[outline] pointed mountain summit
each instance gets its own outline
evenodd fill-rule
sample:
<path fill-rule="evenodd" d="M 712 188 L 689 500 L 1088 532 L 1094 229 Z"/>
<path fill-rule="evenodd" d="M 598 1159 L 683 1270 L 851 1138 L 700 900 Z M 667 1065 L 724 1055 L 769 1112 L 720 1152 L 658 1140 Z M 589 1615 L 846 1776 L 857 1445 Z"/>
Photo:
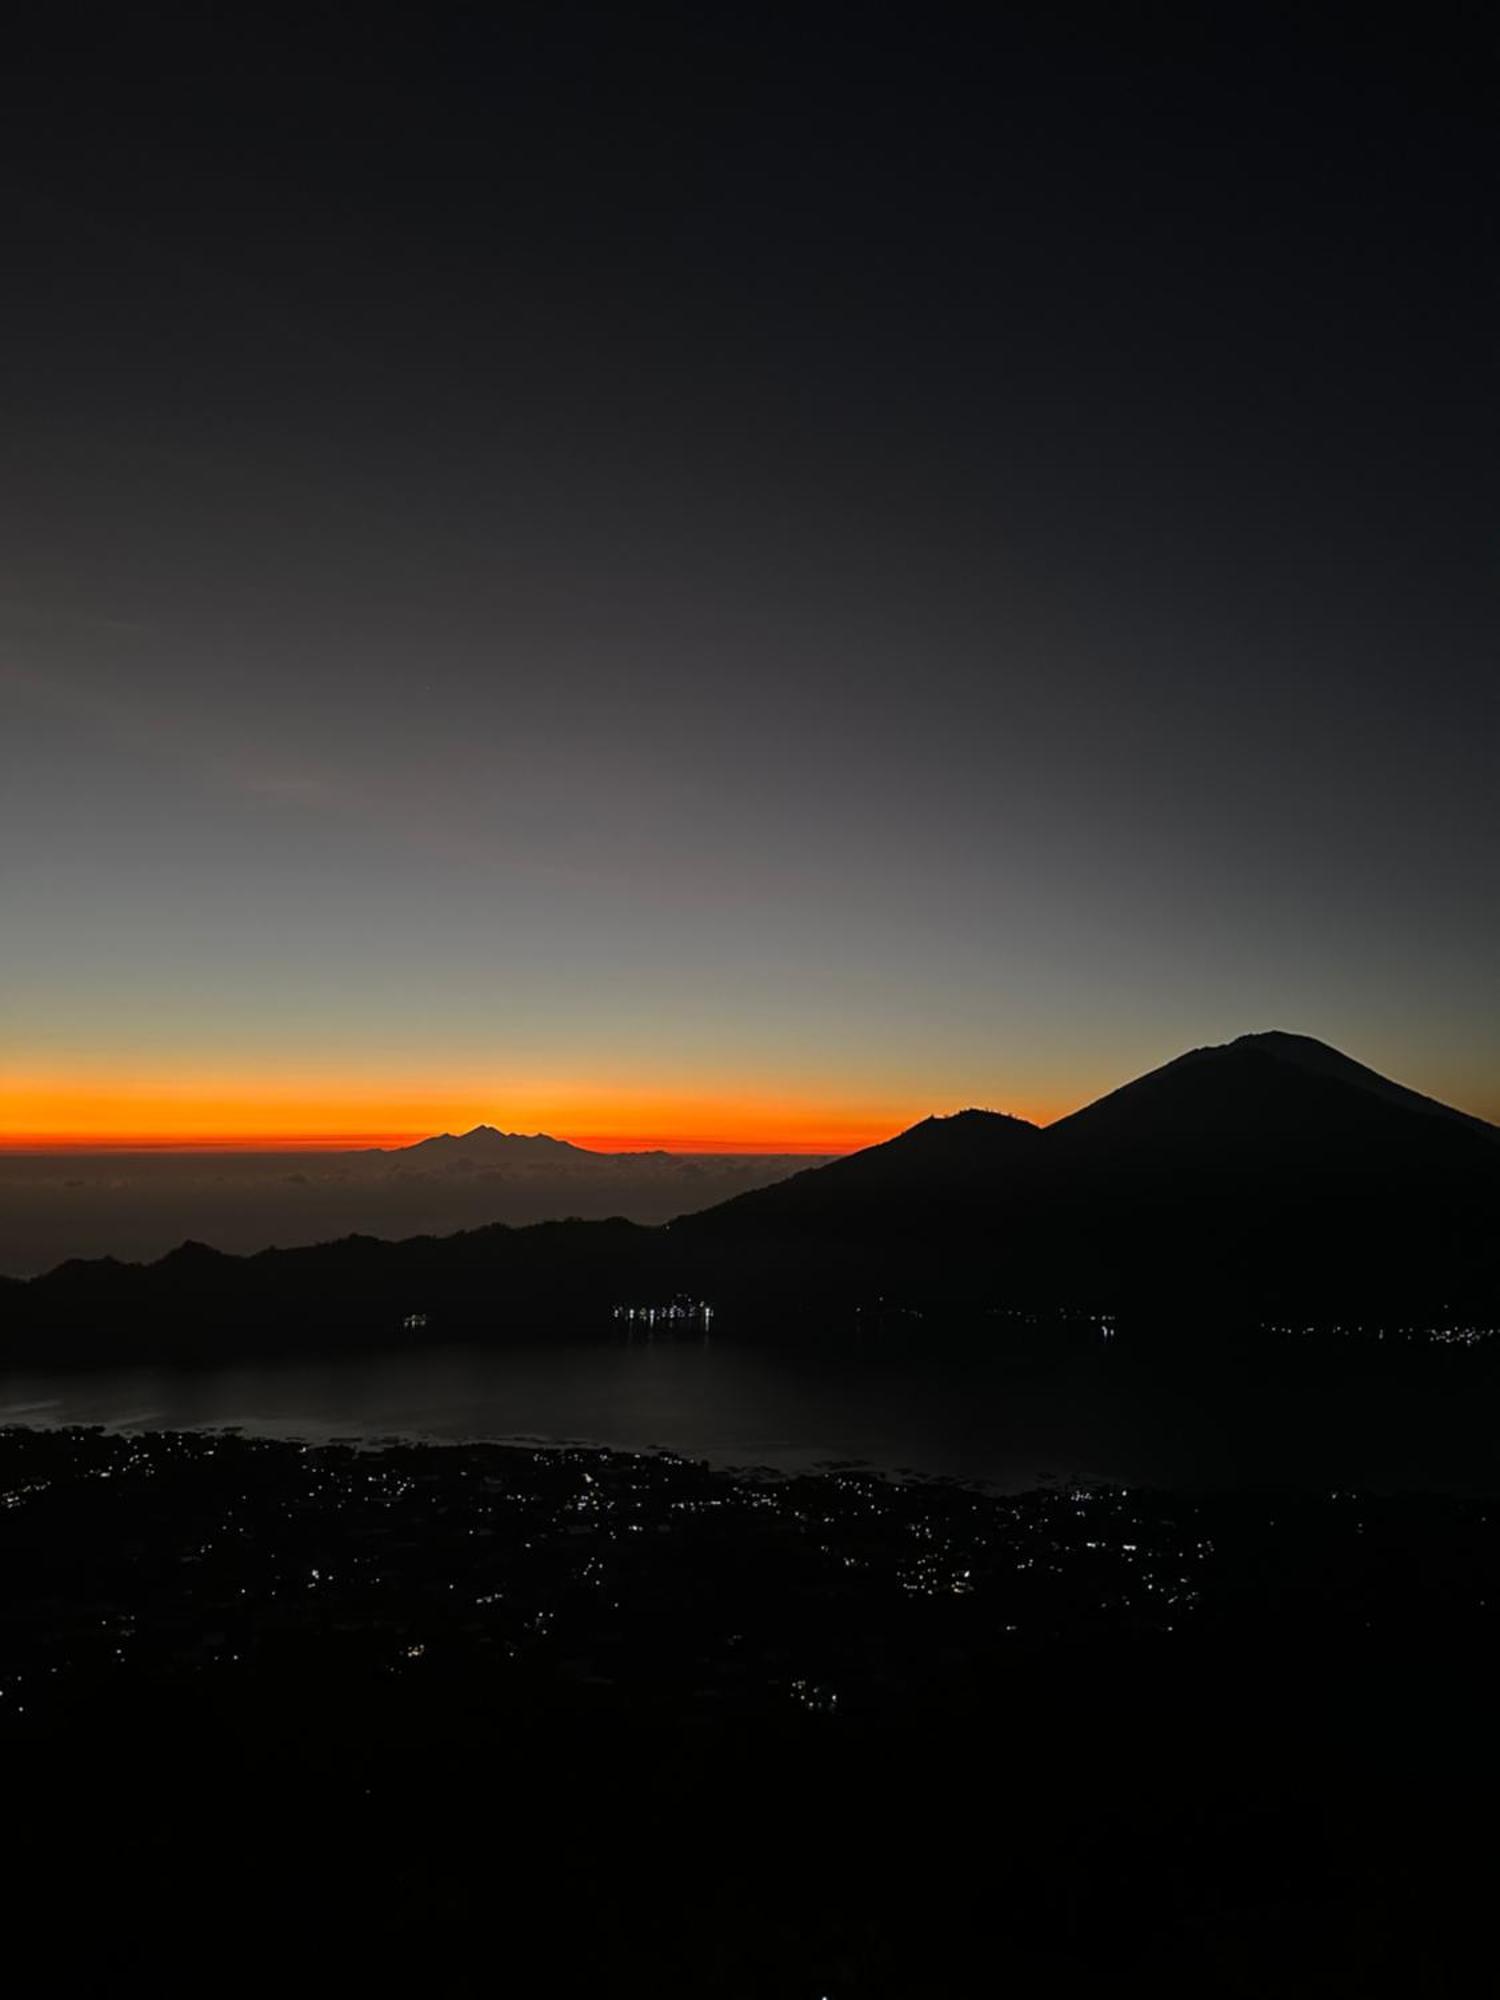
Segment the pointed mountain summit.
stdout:
<path fill-rule="evenodd" d="M 1194 1050 L 1047 1127 L 1049 1152 L 1077 1163 L 1168 1162 L 1284 1170 L 1357 1166 L 1364 1175 L 1377 1158 L 1385 1169 L 1484 1158 L 1473 1150 L 1500 1143 L 1500 1129 L 1412 1091 L 1315 1039 L 1273 1030 Z"/>
<path fill-rule="evenodd" d="M 1406 1302 L 1452 1299 L 1480 1289 L 1500 1213 L 1500 1130 L 1408 1089 L 1314 1039 L 1275 1031 L 1191 1052 L 1047 1128 L 1047 1166 L 1036 1187 L 1038 1245 L 1050 1242 L 1054 1262 L 1070 1261 L 1099 1292 L 1156 1300 L 1202 1300 L 1206 1306 L 1253 1301 L 1275 1308 L 1319 1301 L 1390 1316 Z"/>
<path fill-rule="evenodd" d="M 1500 1130 L 1482 1120 L 1401 1085 L 1316 1038 L 1275 1030 L 1243 1035 L 1225 1047 L 1228 1051 L 1257 1052 L 1277 1061 L 1360 1088 L 1410 1109 L 1450 1119 L 1500 1138 Z"/>

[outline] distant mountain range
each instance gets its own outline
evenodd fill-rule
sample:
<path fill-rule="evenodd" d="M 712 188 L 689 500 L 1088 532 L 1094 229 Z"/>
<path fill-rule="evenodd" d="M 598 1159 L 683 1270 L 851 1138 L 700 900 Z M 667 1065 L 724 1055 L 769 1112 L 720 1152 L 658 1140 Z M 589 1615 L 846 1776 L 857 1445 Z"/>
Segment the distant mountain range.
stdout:
<path fill-rule="evenodd" d="M 527 1135 L 505 1132 L 483 1123 L 460 1135 L 444 1133 L 401 1148 L 369 1149 L 383 1159 L 425 1164 L 474 1163 L 544 1160 L 549 1164 L 565 1161 L 589 1162 L 608 1157 L 541 1133 Z"/>
<path fill-rule="evenodd" d="M 422 1233 L 441 1234 L 501 1222 L 516 1226 L 568 1216 L 655 1224 L 759 1186 L 818 1162 L 793 1155 L 595 1151 L 542 1133 L 525 1135 L 481 1125 L 461 1135 L 444 1134 L 399 1148 L 308 1152 L 0 1154 L 0 1273 L 29 1277 L 74 1256 L 156 1259 L 188 1235 L 234 1252 L 323 1243 L 355 1232 L 394 1238 Z"/>
<path fill-rule="evenodd" d="M 428 1168 L 510 1166 L 577 1169 L 587 1171 L 636 1165 L 645 1162 L 726 1157 L 741 1159 L 760 1157 L 783 1159 L 794 1156 L 734 1155 L 730 1156 L 674 1154 L 661 1148 L 614 1152 L 588 1148 L 543 1133 L 529 1134 L 509 1133 L 483 1123 L 460 1135 L 442 1133 L 401 1148 L 368 1149 L 364 1157 Z"/>
<path fill-rule="evenodd" d="M 980 1109 L 926 1120 L 889 1141 L 650 1228 L 615 1220 L 487 1228 L 390 1244 L 366 1237 L 237 1259 L 188 1245 L 151 1267 L 76 1263 L 0 1294 L 6 1345 L 30 1352 L 49 1342 L 119 1352 L 151 1328 L 153 1345 L 198 1352 L 219 1336 L 264 1341 L 397 1339 L 407 1320 L 456 1336 L 498 1337 L 548 1326 L 603 1329 L 612 1304 L 688 1291 L 714 1300 L 725 1324 L 851 1324 L 856 1308 L 883 1297 L 963 1314 L 991 1306 L 1072 1304 L 1213 1319 L 1322 1309 L 1386 1317 L 1441 1308 L 1500 1311 L 1500 1129 L 1398 1085 L 1316 1040 L 1270 1032 L 1191 1052 L 1046 1128 Z M 582 1150 L 482 1128 L 458 1138 L 445 1135 L 396 1156 L 465 1164 L 513 1149 Z"/>

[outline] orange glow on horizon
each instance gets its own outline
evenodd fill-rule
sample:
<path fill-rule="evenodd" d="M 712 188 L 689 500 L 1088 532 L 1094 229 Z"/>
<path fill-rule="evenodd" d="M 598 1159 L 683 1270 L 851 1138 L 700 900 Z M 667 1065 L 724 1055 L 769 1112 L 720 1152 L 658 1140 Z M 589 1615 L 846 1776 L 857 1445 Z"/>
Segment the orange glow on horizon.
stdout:
<path fill-rule="evenodd" d="M 146 1152 L 209 1153 L 244 1152 L 329 1152 L 402 1149 L 438 1135 L 428 1130 L 350 1134 L 257 1132 L 231 1134 L 126 1132 L 84 1136 L 44 1131 L 11 1134 L 0 1126 L 0 1153 L 76 1154 Z M 731 1137 L 662 1132 L 578 1135 L 558 1128 L 544 1135 L 567 1142 L 584 1151 L 617 1153 L 664 1152 L 704 1154 L 832 1155 L 855 1150 L 892 1136 L 896 1129 L 881 1125 L 865 1137 Z M 492 1119 L 467 1121 L 460 1129 L 467 1131 L 477 1123 L 495 1123 Z"/>
<path fill-rule="evenodd" d="M 440 1133 L 461 1133 L 481 1124 L 523 1134 L 543 1133 L 600 1152 L 843 1154 L 887 1139 L 935 1111 L 960 1107 L 896 1099 L 875 1105 L 811 1101 L 789 1094 L 635 1089 L 577 1084 L 453 1090 L 420 1086 L 331 1084 L 267 1087 L 243 1078 L 188 1079 L 176 1076 L 149 1080 L 4 1079 L 0 1084 L 0 1152 L 177 1151 L 329 1151 L 404 1147 Z M 1005 1107 L 1045 1123 L 1033 1108 Z"/>

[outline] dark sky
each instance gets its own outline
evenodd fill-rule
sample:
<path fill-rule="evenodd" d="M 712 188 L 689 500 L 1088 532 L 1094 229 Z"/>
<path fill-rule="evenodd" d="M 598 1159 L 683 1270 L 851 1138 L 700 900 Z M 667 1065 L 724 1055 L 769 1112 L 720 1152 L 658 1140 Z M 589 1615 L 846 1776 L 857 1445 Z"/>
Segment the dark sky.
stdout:
<path fill-rule="evenodd" d="M 1418 1085 L 1500 1118 L 1494 41 L 1479 9 L 1469 34 L 1358 19 L 1325 36 L 1306 10 L 1081 13 L 578 8 L 289 16 L 118 13 L 109 35 L 54 7 L 22 20 L 0 79 L 5 296 L 0 464 L 0 1057 L 11 1132 L 412 1130 L 485 1118 L 591 1135 L 825 1141 L 968 1101 L 1053 1113 L 1186 1046 L 1272 1025 L 1318 1034 Z"/>

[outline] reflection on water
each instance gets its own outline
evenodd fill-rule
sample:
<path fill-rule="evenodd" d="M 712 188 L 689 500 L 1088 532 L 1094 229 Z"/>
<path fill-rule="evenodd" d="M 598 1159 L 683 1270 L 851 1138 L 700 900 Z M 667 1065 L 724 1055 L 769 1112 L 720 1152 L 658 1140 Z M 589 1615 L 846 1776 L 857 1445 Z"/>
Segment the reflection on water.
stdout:
<path fill-rule="evenodd" d="M 334 1436 L 520 1439 L 593 1443 L 638 1450 L 663 1447 L 721 1464 L 802 1468 L 836 1457 L 1029 1487 L 1045 1476 L 1127 1476 L 1107 1447 L 1108 1425 L 1092 1426 L 1085 1393 L 1058 1401 L 1058 1383 L 1005 1381 L 969 1362 L 946 1370 L 883 1363 L 858 1367 L 730 1346 L 672 1342 L 583 1348 L 449 1349 L 408 1356 L 239 1367 L 193 1374 L 139 1370 L 75 1377 L 0 1377 L 0 1422 L 182 1428 L 237 1426 L 249 1433 L 314 1438 Z"/>
<path fill-rule="evenodd" d="M 970 1355 L 940 1357 L 798 1355 L 719 1343 L 428 1351 L 404 1356 L 253 1365 L 192 1373 L 140 1369 L 84 1375 L 0 1374 L 0 1424 L 101 1424 L 113 1428 L 241 1428 L 253 1434 L 308 1438 L 401 1436 L 589 1443 L 634 1450 L 663 1447 L 718 1464 L 799 1469 L 836 1460 L 1023 1489 L 1055 1478 L 1173 1486 L 1289 1481 L 1317 1486 L 1493 1488 L 1493 1422 L 1487 1399 L 1457 1393 L 1440 1375 L 1424 1385 L 1348 1373 L 1341 1378 L 1173 1378 L 1137 1365 L 1119 1347 L 1070 1350 L 1051 1365 Z"/>

